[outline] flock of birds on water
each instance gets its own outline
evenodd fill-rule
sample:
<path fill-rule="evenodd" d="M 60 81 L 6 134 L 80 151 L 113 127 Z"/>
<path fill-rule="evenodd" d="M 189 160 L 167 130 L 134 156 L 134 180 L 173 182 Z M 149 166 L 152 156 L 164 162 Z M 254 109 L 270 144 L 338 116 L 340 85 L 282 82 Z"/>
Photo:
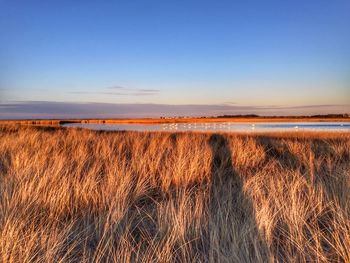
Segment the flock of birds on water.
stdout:
<path fill-rule="evenodd" d="M 161 130 L 166 131 L 244 131 L 248 132 L 261 131 L 277 131 L 296 130 L 294 131 L 303 130 L 316 130 L 349 131 L 350 133 L 350 122 L 340 123 L 309 123 L 305 124 L 297 123 L 244 123 L 222 122 L 216 123 L 167 123 L 151 125 L 127 124 L 113 124 L 109 125 L 103 124 L 98 125 L 92 124 L 88 124 L 88 127 L 85 127 L 86 124 L 68 124 L 67 127 L 73 127 L 77 126 L 81 128 L 90 128 L 98 130 L 118 130 L 153 131 Z"/>
<path fill-rule="evenodd" d="M 264 124 L 244 123 L 237 124 L 237 123 L 224 122 L 222 123 L 166 123 L 161 125 L 161 130 L 178 130 L 182 131 L 187 130 L 208 131 L 212 130 L 227 131 L 233 130 L 240 131 L 253 131 L 262 129 L 275 130 L 284 130 L 286 129 L 291 130 L 291 129 L 295 130 L 306 129 L 304 128 L 313 129 L 318 128 L 316 127 L 307 127 L 296 125 L 291 124 L 283 126 L 277 126 L 269 124 L 269 125 Z M 343 128 L 344 124 L 338 124 L 337 127 L 332 127 L 336 129 Z"/>
<path fill-rule="evenodd" d="M 255 124 L 248 124 L 238 125 L 234 123 L 224 122 L 226 123 L 180 123 L 182 124 L 177 123 L 161 124 L 163 130 L 204 130 L 202 131 L 209 130 L 255 130 L 256 127 Z M 298 129 L 298 125 L 293 128 Z"/>

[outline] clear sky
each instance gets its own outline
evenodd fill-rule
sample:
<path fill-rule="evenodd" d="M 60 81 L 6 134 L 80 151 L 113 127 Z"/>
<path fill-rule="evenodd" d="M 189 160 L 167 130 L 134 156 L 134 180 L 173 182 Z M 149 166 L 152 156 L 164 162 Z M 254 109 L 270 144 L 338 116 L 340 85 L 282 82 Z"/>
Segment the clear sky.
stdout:
<path fill-rule="evenodd" d="M 220 113 L 224 111 L 212 111 L 213 107 L 224 106 L 227 113 L 292 114 L 309 114 L 332 112 L 350 112 L 350 0 L 228 1 L 172 1 L 168 0 L 98 1 L 34 1 L 0 0 L 0 118 L 11 117 L 14 111 L 17 117 L 35 115 L 52 111 L 54 105 L 78 105 L 91 108 L 97 105 L 124 105 L 124 116 L 128 115 L 127 105 L 136 106 L 142 114 L 142 104 L 146 109 L 151 104 L 176 105 L 191 116 L 189 105 L 208 105 L 203 114 Z M 159 114 L 177 114 L 165 108 Z"/>

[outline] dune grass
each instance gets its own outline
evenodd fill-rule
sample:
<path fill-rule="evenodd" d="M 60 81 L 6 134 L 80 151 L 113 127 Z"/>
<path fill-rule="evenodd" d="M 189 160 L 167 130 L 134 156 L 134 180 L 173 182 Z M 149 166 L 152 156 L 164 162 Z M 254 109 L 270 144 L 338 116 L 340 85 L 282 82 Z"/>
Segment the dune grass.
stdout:
<path fill-rule="evenodd" d="M 350 262 L 350 134 L 312 133 L 304 134 L 246 135 L 240 134 L 100 132 L 86 130 L 3 126 L 0 130 L 0 262 Z"/>

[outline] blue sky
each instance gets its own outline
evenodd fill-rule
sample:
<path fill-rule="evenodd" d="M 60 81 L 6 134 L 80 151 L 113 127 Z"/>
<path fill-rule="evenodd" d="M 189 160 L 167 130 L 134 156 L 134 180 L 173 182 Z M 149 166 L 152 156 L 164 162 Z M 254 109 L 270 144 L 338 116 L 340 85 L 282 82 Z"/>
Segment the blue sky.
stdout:
<path fill-rule="evenodd" d="M 269 109 L 268 114 L 299 114 L 350 111 L 350 1 L 163 1 L 0 1 L 0 104 L 0 114 L 9 116 L 7 105 L 29 104 L 44 103 L 47 108 L 38 107 L 44 112 L 57 103 L 77 104 L 93 108 L 96 103 L 142 105 L 158 104 L 173 105 L 210 105 L 205 113 L 210 115 L 213 105 L 223 105 L 231 107 L 228 111 L 244 113 L 256 112 L 257 107 Z M 275 108 L 285 108 L 283 112 Z"/>

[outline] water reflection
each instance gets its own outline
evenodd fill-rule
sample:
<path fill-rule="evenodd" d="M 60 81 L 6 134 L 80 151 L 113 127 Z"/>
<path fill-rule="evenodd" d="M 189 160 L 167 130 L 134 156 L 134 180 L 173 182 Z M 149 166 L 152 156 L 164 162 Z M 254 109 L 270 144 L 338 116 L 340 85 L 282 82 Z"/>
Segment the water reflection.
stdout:
<path fill-rule="evenodd" d="M 72 123 L 61 125 L 65 127 L 71 127 L 84 128 L 96 130 L 115 130 L 138 131 L 205 131 L 212 131 L 216 132 L 221 131 L 225 132 L 234 131 L 248 132 L 275 131 L 300 131 L 298 130 L 307 131 L 341 131 L 350 132 L 350 122 L 267 122 L 261 123 L 217 122 L 212 123 L 175 123 L 153 124 L 103 124 L 81 123 Z"/>

